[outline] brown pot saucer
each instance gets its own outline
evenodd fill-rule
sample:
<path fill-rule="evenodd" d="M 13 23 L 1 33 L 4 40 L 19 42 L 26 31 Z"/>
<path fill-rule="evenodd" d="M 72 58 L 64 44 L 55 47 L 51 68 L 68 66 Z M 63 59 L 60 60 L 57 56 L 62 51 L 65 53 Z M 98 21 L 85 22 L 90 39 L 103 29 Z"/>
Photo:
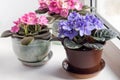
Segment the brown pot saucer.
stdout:
<path fill-rule="evenodd" d="M 69 64 L 68 60 L 66 58 L 62 63 L 62 65 L 63 69 L 67 72 L 69 72 L 69 74 L 76 78 L 84 79 L 91 78 L 95 76 L 101 71 L 102 71 L 105 66 L 105 62 L 102 58 L 100 64 L 98 67 L 96 67 L 98 68 L 93 71 L 88 69 L 81 69 L 75 68 Z M 85 74 L 84 72 L 85 70 Z M 87 72 L 88 70 L 88 74 Z M 86 72 L 86 70 L 87 70 L 87 71 Z"/>
<path fill-rule="evenodd" d="M 31 62 L 24 61 L 20 59 L 19 59 L 22 63 L 22 64 L 27 66 L 34 67 L 41 66 L 48 62 L 52 57 L 53 56 L 53 52 L 51 50 L 46 57 L 41 61 Z"/>

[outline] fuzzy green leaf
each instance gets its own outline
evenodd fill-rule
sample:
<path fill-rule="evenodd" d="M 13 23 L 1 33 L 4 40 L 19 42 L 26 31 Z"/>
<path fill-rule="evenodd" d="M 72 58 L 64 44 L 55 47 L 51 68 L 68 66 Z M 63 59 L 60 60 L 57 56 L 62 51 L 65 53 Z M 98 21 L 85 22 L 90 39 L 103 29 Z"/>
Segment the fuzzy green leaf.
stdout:
<path fill-rule="evenodd" d="M 27 45 L 31 43 L 34 39 L 34 37 L 24 37 L 21 41 L 22 46 L 23 45 Z"/>
<path fill-rule="evenodd" d="M 90 9 L 90 7 L 86 5 L 85 5 L 81 8 L 84 9 Z"/>
<path fill-rule="evenodd" d="M 40 9 L 34 11 L 39 14 L 43 14 L 47 12 L 49 10 L 45 9 L 47 10 L 38 10 Z"/>
<path fill-rule="evenodd" d="M 50 28 L 44 28 L 46 29 L 42 29 L 38 32 L 40 33 L 49 32 Z"/>
<path fill-rule="evenodd" d="M 103 49 L 103 46 L 105 45 L 98 43 L 85 43 L 84 46 L 88 48 L 95 49 L 99 49 L 99 50 Z"/>
<path fill-rule="evenodd" d="M 103 42 L 105 41 L 105 38 L 94 37 L 92 38 L 98 41 Z"/>
<path fill-rule="evenodd" d="M 21 39 L 25 37 L 23 36 L 18 34 L 14 34 L 13 33 L 12 38 L 20 38 Z"/>
<path fill-rule="evenodd" d="M 96 40 L 100 41 L 103 40 L 101 41 L 106 41 L 111 39 L 118 36 L 117 35 L 114 31 L 113 31 L 109 29 L 103 29 L 99 30 L 95 31 L 96 32 L 92 35 L 94 36 L 92 37 L 96 37 Z M 95 38 L 94 38 L 94 39 L 95 39 Z"/>
<path fill-rule="evenodd" d="M 56 19 L 57 18 L 51 17 L 47 17 L 48 21 L 49 24 L 53 23 Z"/>
<path fill-rule="evenodd" d="M 53 21 L 60 19 L 62 17 L 59 15 L 53 15 L 51 16 L 55 18 L 55 20 Z"/>
<path fill-rule="evenodd" d="M 42 33 L 38 35 L 33 36 L 37 39 L 46 39 L 50 37 L 51 37 L 51 33 L 49 32 L 44 32 L 46 33 Z"/>
<path fill-rule="evenodd" d="M 95 10 L 97 8 L 93 7 L 90 7 L 86 5 L 85 4 L 82 8 L 82 10 L 91 9 Z"/>
<path fill-rule="evenodd" d="M 84 15 L 90 12 L 85 10 L 81 10 L 80 9 L 79 14 Z"/>
<path fill-rule="evenodd" d="M 13 33 L 9 30 L 5 31 L 4 31 L 1 36 L 2 37 L 8 37 L 12 36 Z"/>
<path fill-rule="evenodd" d="M 67 48 L 72 49 L 78 49 L 82 47 L 82 45 L 81 44 L 77 44 L 71 40 L 67 38 L 64 39 L 64 44 Z"/>

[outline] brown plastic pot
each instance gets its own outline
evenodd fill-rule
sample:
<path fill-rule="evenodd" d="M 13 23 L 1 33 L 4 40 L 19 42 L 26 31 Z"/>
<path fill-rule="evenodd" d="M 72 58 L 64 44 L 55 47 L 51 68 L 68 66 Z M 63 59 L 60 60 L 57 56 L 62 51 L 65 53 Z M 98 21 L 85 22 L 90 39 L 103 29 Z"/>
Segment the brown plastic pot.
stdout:
<path fill-rule="evenodd" d="M 70 49 L 65 46 L 64 45 L 63 40 L 65 39 L 63 39 L 61 40 L 66 52 L 67 60 L 70 67 L 69 66 L 70 70 L 69 68 L 68 71 L 79 74 L 92 74 L 102 70 L 103 69 L 105 65 L 104 63 L 100 62 L 102 61 L 102 58 L 101 58 L 103 50 L 93 49 L 86 49 L 88 48 L 80 49 Z M 104 65 L 102 65 L 100 64 L 104 64 Z"/>
<path fill-rule="evenodd" d="M 86 50 L 82 51 L 84 50 L 74 50 L 67 48 L 64 46 L 66 52 L 67 58 L 67 59 L 63 61 L 63 65 L 62 63 L 64 69 L 68 72 L 70 72 L 74 77 L 83 79 L 90 78 L 95 76 L 105 67 L 105 63 L 103 59 L 101 58 L 103 50 L 92 49 Z M 64 63 L 68 64 L 67 65 L 67 66 L 66 68 Z"/>
<path fill-rule="evenodd" d="M 64 46 L 66 53 L 67 59 L 65 59 L 62 63 L 62 67 L 63 67 L 65 71 L 70 72 L 70 75 L 71 73 L 74 77 L 83 79 L 90 78 L 95 76 L 105 67 L 105 63 L 103 59 L 102 58 L 101 59 L 103 50 L 91 49 L 89 49 L 85 48 L 81 50 L 82 49 L 75 49 L 77 50 L 73 49 L 70 49 L 65 46 L 63 42 L 64 40 L 64 38 L 56 38 L 56 37 L 52 39 L 53 41 L 58 40 L 56 41 L 61 41 L 63 46 Z"/>
<path fill-rule="evenodd" d="M 76 68 L 83 69 L 87 69 L 92 68 L 100 64 L 101 60 L 102 50 L 97 50 L 95 49 L 82 51 L 80 50 L 74 50 L 66 48 L 65 48 L 67 56 L 68 62 L 69 60 L 70 65 Z"/>

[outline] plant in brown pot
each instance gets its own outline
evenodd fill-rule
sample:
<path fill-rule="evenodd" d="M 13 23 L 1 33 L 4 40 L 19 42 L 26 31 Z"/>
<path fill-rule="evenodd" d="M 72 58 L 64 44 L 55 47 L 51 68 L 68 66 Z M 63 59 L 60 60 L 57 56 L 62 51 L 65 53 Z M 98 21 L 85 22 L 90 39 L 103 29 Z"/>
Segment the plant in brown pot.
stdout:
<path fill-rule="evenodd" d="M 52 53 L 50 49 L 51 44 L 50 40 L 51 38 L 51 34 L 49 30 L 49 27 L 47 26 L 48 20 L 46 16 L 39 16 L 34 12 L 30 12 L 26 14 L 25 14 L 16 21 L 14 23 L 15 25 L 10 29 L 12 30 L 8 30 L 2 33 L 4 34 L 0 35 L 3 37 L 7 37 L 11 36 L 13 45 L 13 49 L 17 56 L 20 61 L 24 64 L 30 66 L 37 66 L 45 64 L 52 56 Z"/>
<path fill-rule="evenodd" d="M 63 61 L 63 67 L 66 71 L 70 72 L 76 76 L 80 78 L 87 78 L 92 77 L 94 76 L 104 68 L 105 64 L 104 60 L 101 58 L 104 45 L 106 44 L 106 40 L 107 41 L 115 37 L 116 37 L 116 33 L 109 29 L 105 29 L 105 28 L 101 20 L 97 18 L 94 14 L 89 13 L 85 15 L 81 15 L 78 13 L 74 11 L 68 15 L 67 20 L 60 20 L 58 26 L 59 39 L 62 41 L 62 45 L 64 46 L 66 53 L 67 57 L 68 58 Z"/>

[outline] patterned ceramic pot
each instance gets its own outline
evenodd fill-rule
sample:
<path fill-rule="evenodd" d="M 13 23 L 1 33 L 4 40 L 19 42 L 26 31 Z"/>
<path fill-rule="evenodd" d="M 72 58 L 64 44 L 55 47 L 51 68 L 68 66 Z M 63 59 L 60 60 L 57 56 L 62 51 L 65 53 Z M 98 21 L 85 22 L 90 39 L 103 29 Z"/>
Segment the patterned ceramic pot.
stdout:
<path fill-rule="evenodd" d="M 32 66 L 37 66 L 45 63 L 41 62 L 44 61 L 45 57 L 46 58 L 48 59 L 46 61 L 50 59 L 48 57 L 52 56 L 51 55 L 50 46 L 51 48 L 51 42 L 49 40 L 45 40 L 39 39 L 33 41 L 28 45 L 22 45 L 21 43 L 21 39 L 16 38 L 12 38 L 13 49 L 17 56 L 19 60 L 23 62 L 23 64 L 29 65 Z"/>

